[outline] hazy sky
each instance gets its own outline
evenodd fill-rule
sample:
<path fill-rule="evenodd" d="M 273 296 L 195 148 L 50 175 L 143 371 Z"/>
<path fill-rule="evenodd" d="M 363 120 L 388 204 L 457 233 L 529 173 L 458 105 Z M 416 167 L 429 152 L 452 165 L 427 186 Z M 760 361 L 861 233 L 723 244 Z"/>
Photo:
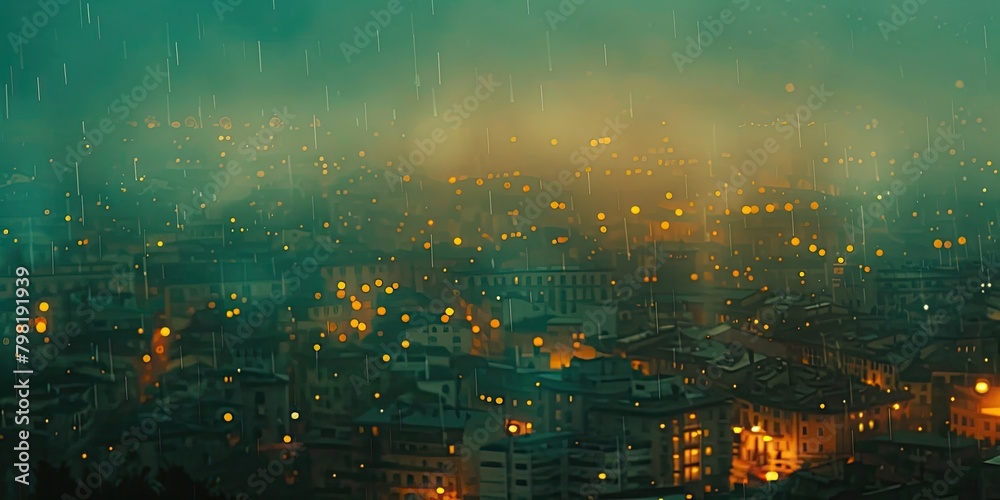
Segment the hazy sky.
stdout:
<path fill-rule="evenodd" d="M 519 168 L 540 173 L 566 168 L 570 154 L 599 133 L 606 119 L 632 107 L 629 129 L 613 145 L 623 163 L 653 147 L 675 147 L 675 157 L 705 159 L 729 151 L 737 164 L 773 130 L 741 127 L 750 122 L 769 123 L 806 103 L 813 86 L 835 93 L 813 116 L 817 124 L 803 129 L 803 148 L 793 137 L 780 152 L 786 170 L 827 155 L 870 153 L 900 158 L 926 146 L 925 116 L 933 128 L 949 121 L 952 102 L 973 122 L 963 137 L 969 144 L 987 139 L 997 104 L 995 79 L 1000 76 L 1000 65 L 984 41 L 998 24 L 992 3 L 928 1 L 896 27 L 892 1 L 805 2 L 752 0 L 700 2 L 633 0 L 624 2 L 531 0 L 529 15 L 524 0 L 435 0 L 402 0 L 377 37 L 346 61 L 341 43 L 353 44 L 355 29 L 373 21 L 372 10 L 387 10 L 393 2 L 273 0 L 245 0 L 219 17 L 212 2 L 149 2 L 97 1 L 81 5 L 71 0 L 23 46 L 23 65 L 9 43 L 0 52 L 1 79 L 15 93 L 9 99 L 9 119 L 0 114 L 4 168 L 42 166 L 81 139 L 81 122 L 95 128 L 118 96 L 141 83 L 147 65 L 171 66 L 170 90 L 162 83 L 124 120 L 140 122 L 150 114 L 167 127 L 168 94 L 171 121 L 198 115 L 199 97 L 206 128 L 223 116 L 259 127 L 261 109 L 287 106 L 301 131 L 289 135 L 285 147 L 313 162 L 311 123 L 313 113 L 321 123 L 321 155 L 347 158 L 343 164 L 378 167 L 414 149 L 413 141 L 442 127 L 449 137 L 419 170 L 434 175 Z M 200 131 L 132 128 L 110 114 L 116 129 L 80 167 L 85 183 L 107 178 L 108 165 L 131 166 L 131 157 L 140 155 L 147 164 L 170 160 L 171 141 Z M 454 130 L 445 110 L 475 94 L 476 74 L 494 76 L 502 85 Z M 21 17 L 36 14 L 35 2 L 18 2 L 1 21 L 4 32 L 21 30 Z M 673 53 L 695 48 L 699 20 L 703 34 L 701 53 L 679 71 Z M 732 11 L 718 36 L 706 36 L 725 8 Z M 153 151 L 122 143 L 122 138 L 162 145 Z M 206 163 L 217 163 L 218 149 L 205 149 Z M 414 33 L 420 98 L 414 85 Z M 262 43 L 262 74 L 258 65 L 257 41 Z M 827 125 L 829 146 L 823 146 L 823 124 Z M 893 28 L 884 38 L 880 19 Z M 544 87 L 545 110 L 541 106 L 540 85 Z M 438 52 L 441 60 L 441 82 L 438 86 Z M 36 92 L 36 78 L 40 79 L 41 103 Z M 325 110 L 328 87 L 331 111 Z M 546 44 L 548 31 L 552 71 Z"/>

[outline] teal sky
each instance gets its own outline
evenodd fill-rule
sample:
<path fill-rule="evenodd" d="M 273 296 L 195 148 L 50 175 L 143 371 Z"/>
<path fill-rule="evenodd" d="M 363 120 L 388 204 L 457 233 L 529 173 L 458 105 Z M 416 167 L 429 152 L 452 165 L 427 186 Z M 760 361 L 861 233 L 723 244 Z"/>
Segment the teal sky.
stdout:
<path fill-rule="evenodd" d="M 413 139 L 430 137 L 434 128 L 445 127 L 443 112 L 475 92 L 475 75 L 493 74 L 503 85 L 457 128 L 419 171 L 433 177 L 510 169 L 549 175 L 567 167 L 569 155 L 597 135 L 606 119 L 632 107 L 629 130 L 614 144 L 621 165 L 669 139 L 677 158 L 715 159 L 719 167 L 742 161 L 747 147 L 758 147 L 773 130 L 743 126 L 750 122 L 770 123 L 805 103 L 811 87 L 823 87 L 835 95 L 815 114 L 815 125 L 804 128 L 802 149 L 794 137 L 779 153 L 784 174 L 819 158 L 879 152 L 880 157 L 903 158 L 926 146 L 925 116 L 932 126 L 950 122 L 951 106 L 970 121 L 962 133 L 968 148 L 990 145 L 1000 64 L 984 38 L 997 29 L 997 9 L 989 2 L 927 1 L 884 39 L 879 20 L 892 24 L 893 1 L 804 2 L 751 0 L 746 2 L 584 1 L 562 20 L 557 15 L 560 1 L 525 1 L 443 0 L 431 0 L 399 0 L 400 9 L 379 32 L 381 52 L 374 40 L 348 63 L 340 45 L 354 40 L 354 29 L 372 21 L 371 11 L 387 9 L 389 2 L 294 1 L 245 0 L 220 20 L 211 2 L 143 2 L 96 1 L 82 6 L 71 0 L 23 46 L 23 63 L 8 43 L 0 52 L 0 80 L 13 89 L 8 117 L 0 113 L 4 169 L 32 170 L 81 139 L 81 122 L 96 128 L 116 97 L 140 83 L 147 65 L 171 65 L 171 83 L 155 89 L 125 120 L 140 122 L 150 114 L 166 127 L 169 95 L 171 121 L 198 115 L 199 98 L 206 128 L 223 116 L 260 126 L 262 110 L 285 107 L 298 116 L 282 147 L 310 164 L 320 153 L 349 165 L 379 166 L 413 150 Z M 160 164 L 170 159 L 173 140 L 191 135 L 214 136 L 205 130 L 133 129 L 111 115 L 117 130 L 80 165 L 84 185 L 111 180 L 110 167 L 130 170 L 133 155 Z M 686 51 L 689 43 L 728 7 L 733 19 L 681 73 L 674 62 L 674 51 Z M 34 14 L 35 3 L 23 2 L 4 15 L 3 32 L 21 29 L 20 17 Z M 215 164 L 220 148 L 197 147 L 184 153 Z M 319 154 L 312 151 L 311 115 L 321 121 Z M 414 33 L 420 89 L 414 88 Z M 261 41 L 263 73 L 258 68 L 257 41 Z M 552 66 L 549 72 L 546 33 L 550 39 Z M 441 85 L 437 77 L 437 53 L 441 58 Z M 545 110 L 541 109 L 540 86 L 544 86 Z M 36 77 L 41 84 L 41 103 L 36 93 Z M 511 78 L 515 102 L 509 102 Z M 598 161 L 617 166 L 611 157 Z M 64 62 L 69 84 L 63 84 Z"/>

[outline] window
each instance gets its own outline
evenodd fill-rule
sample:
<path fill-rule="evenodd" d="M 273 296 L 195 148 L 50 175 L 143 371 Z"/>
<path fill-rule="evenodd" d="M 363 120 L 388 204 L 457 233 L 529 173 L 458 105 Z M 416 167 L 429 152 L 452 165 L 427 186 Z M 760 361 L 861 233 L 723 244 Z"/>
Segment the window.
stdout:
<path fill-rule="evenodd" d="M 802 435 L 804 436 L 808 435 L 808 428 L 807 426 L 803 426 L 802 429 Z"/>

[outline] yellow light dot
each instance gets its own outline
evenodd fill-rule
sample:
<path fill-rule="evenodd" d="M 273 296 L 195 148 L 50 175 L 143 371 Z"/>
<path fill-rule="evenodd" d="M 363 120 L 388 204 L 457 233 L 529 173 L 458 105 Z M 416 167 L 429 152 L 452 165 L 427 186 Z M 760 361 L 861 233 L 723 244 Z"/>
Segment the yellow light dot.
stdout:
<path fill-rule="evenodd" d="M 933 243 L 934 248 L 937 249 L 941 249 L 943 245 L 943 241 L 939 239 L 935 239 Z"/>
<path fill-rule="evenodd" d="M 456 246 L 460 246 L 462 243 L 462 239 L 459 237 L 455 237 L 453 241 L 454 245 Z"/>
<path fill-rule="evenodd" d="M 164 337 L 168 337 L 169 336 L 171 332 L 169 328 L 167 327 L 162 327 L 160 331 L 160 335 Z"/>
<path fill-rule="evenodd" d="M 383 354 L 382 358 L 382 361 L 388 363 L 391 359 L 390 355 L 388 354 Z"/>
<path fill-rule="evenodd" d="M 676 216 L 679 216 L 677 217 L 683 216 L 683 210 L 679 208 L 678 208 L 674 211 Z"/>
<path fill-rule="evenodd" d="M 637 215 L 640 213 L 640 207 L 636 206 L 632 206 L 630 210 L 632 214 Z"/>
<path fill-rule="evenodd" d="M 801 240 L 797 237 L 793 237 L 790 242 L 792 246 L 796 246 L 796 247 L 800 244 Z"/>
<path fill-rule="evenodd" d="M 298 412 L 292 412 L 291 415 L 290 414 L 292 420 L 296 420 L 299 419 L 300 415 Z"/>
<path fill-rule="evenodd" d="M 690 276 L 691 281 L 698 281 L 699 277 L 697 273 L 692 273 Z"/>
<path fill-rule="evenodd" d="M 500 327 L 500 321 L 497 319 L 492 319 L 490 322 L 490 326 L 495 329 Z"/>
<path fill-rule="evenodd" d="M 852 253 L 854 251 L 854 247 L 852 244 L 848 244 L 846 248 L 846 250 L 848 253 Z"/>
<path fill-rule="evenodd" d="M 285 444 L 289 443 L 292 441 L 292 437 L 289 435 L 285 435 L 282 439 Z"/>
<path fill-rule="evenodd" d="M 597 214 L 597 220 L 600 221 L 604 221 L 606 217 L 606 215 L 602 212 L 601 212 Z"/>
<path fill-rule="evenodd" d="M 223 420 L 226 422 L 231 422 L 233 419 L 233 415 L 230 413 L 228 412 L 223 415 Z"/>
<path fill-rule="evenodd" d="M 667 221 L 662 221 L 660 224 L 661 229 L 666 230 L 670 228 L 670 223 Z"/>
<path fill-rule="evenodd" d="M 535 337 L 533 340 L 533 345 L 536 347 L 542 347 L 544 342 L 542 338 L 540 337 Z"/>
<path fill-rule="evenodd" d="M 142 357 L 142 361 L 145 363 L 149 363 L 151 360 L 151 356 L 147 354 L 144 354 Z"/>

